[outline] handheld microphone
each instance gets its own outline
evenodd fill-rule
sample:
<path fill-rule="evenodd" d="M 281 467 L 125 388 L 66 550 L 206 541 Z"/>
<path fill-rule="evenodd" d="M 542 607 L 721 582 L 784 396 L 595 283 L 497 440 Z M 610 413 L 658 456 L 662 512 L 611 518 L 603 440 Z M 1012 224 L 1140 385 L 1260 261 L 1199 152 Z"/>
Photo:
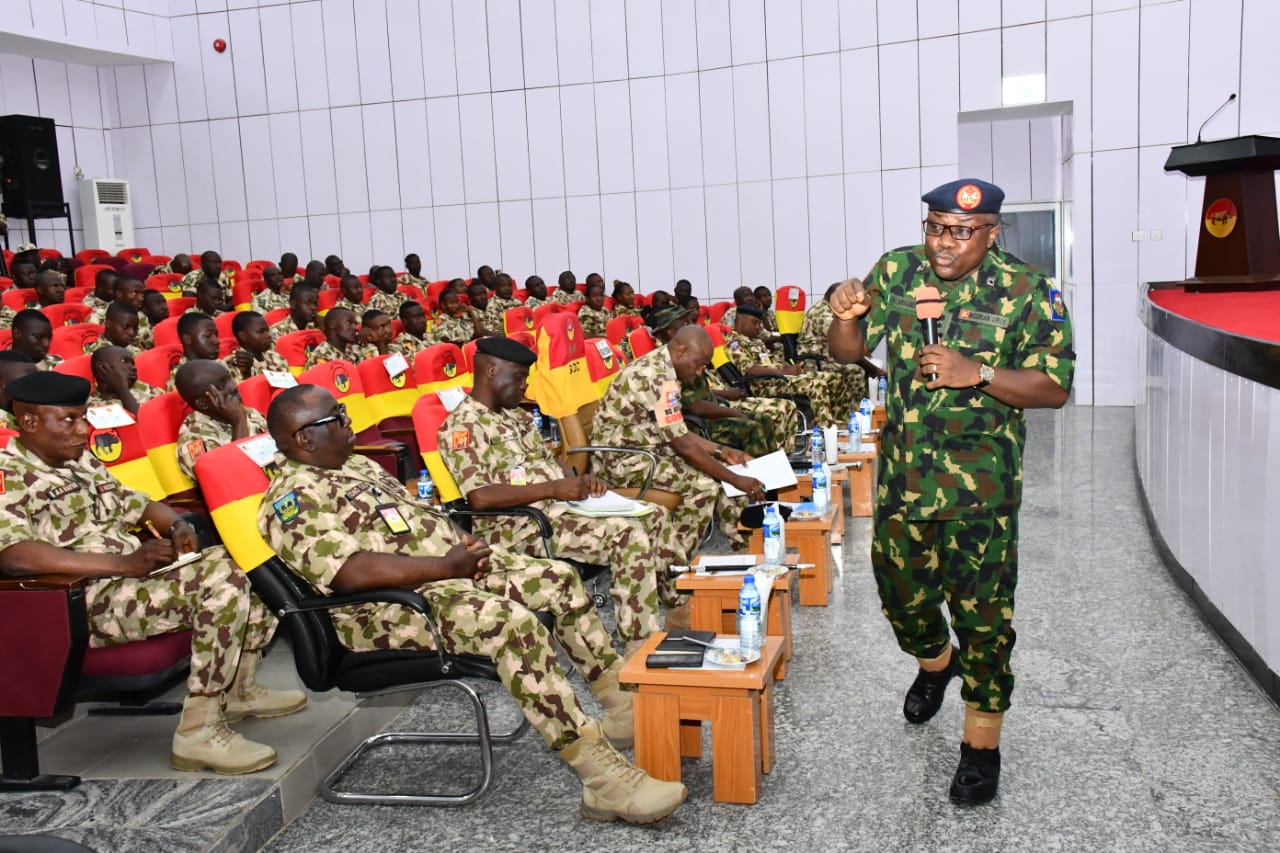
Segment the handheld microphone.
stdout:
<path fill-rule="evenodd" d="M 942 301 L 938 289 L 932 286 L 922 285 L 915 290 L 916 310 L 917 317 L 923 324 L 925 344 L 938 344 L 938 320 L 942 314 Z M 931 373 L 926 375 L 930 381 L 934 381 L 938 378 L 936 373 Z"/>
<path fill-rule="evenodd" d="M 1197 144 L 1201 143 L 1203 130 L 1212 119 L 1219 115 L 1225 107 L 1237 98 L 1237 93 L 1232 93 L 1202 124 L 1198 131 L 1196 141 Z"/>

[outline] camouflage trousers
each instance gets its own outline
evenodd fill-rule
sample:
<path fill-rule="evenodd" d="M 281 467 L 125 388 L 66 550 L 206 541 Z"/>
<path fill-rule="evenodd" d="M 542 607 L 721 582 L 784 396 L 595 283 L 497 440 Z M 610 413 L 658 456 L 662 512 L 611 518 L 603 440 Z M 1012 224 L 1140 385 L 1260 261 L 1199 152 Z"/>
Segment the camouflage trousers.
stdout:
<path fill-rule="evenodd" d="M 840 377 L 834 374 L 818 372 L 789 376 L 784 380 L 778 379 L 753 383 L 753 390 L 764 395 L 797 394 L 807 396 L 813 412 L 814 422 L 810 426 L 828 426 L 846 421 L 849 412 L 847 394 L 842 387 Z"/>
<path fill-rule="evenodd" d="M 588 720 L 557 657 L 548 632 L 533 614 L 539 611 L 553 616 L 555 638 L 589 684 L 621 665 L 609 635 L 574 569 L 563 563 L 518 555 L 494 545 L 489 571 L 478 580 L 451 579 L 432 582 L 418 589 L 431 607 L 448 653 L 480 655 L 494 661 L 501 681 L 531 724 L 554 750 L 571 743 Z M 434 642 L 426 622 L 417 614 L 394 605 L 364 607 L 334 619 L 342 642 L 352 649 L 432 649 Z"/>
<path fill-rule="evenodd" d="M 1017 517 L 1013 516 L 937 521 L 910 521 L 897 516 L 882 517 L 876 513 L 872 546 L 872 563 L 884 614 L 891 623 L 902 651 L 926 660 L 944 654 L 951 640 L 942 610 L 944 600 L 951 615 L 951 625 L 959 641 L 963 699 L 970 707 L 983 712 L 1003 712 L 1009 707 L 1014 681 L 1009 659 L 1017 637 L 1012 625 L 1017 574 Z"/>
<path fill-rule="evenodd" d="M 184 630 L 193 630 L 188 690 L 191 694 L 218 695 L 229 688 L 234 678 L 242 651 L 260 651 L 272 637 L 278 622 L 252 591 L 246 574 L 233 562 L 222 547 L 207 550 L 203 558 L 157 577 L 103 579 L 86 586 L 86 603 L 91 647 L 105 647 Z"/>
<path fill-rule="evenodd" d="M 682 552 L 669 514 L 661 506 L 645 517 L 589 517 L 573 514 L 562 501 L 538 505 L 550 519 L 553 531 L 552 545 L 555 556 L 610 567 L 619 638 L 624 642 L 641 639 L 661 630 L 659 603 L 674 607 L 677 592 L 667 568 L 673 564 L 685 564 L 688 558 Z M 535 524 L 518 519 L 507 519 L 500 525 L 486 523 L 483 535 L 519 552 L 532 555 L 542 552 L 542 542 Z"/>
<path fill-rule="evenodd" d="M 761 418 L 748 417 L 744 418 L 731 417 L 711 419 L 706 422 L 710 439 L 725 445 L 743 450 L 753 456 L 762 456 L 779 449 L 783 445 L 777 434 L 774 423 Z"/>
<path fill-rule="evenodd" d="M 794 440 L 798 427 L 798 418 L 796 405 L 793 401 L 786 399 L 760 396 L 746 398 L 728 403 L 730 406 L 752 416 L 757 417 L 772 425 L 782 444 L 783 449 L 789 450 Z"/>
<path fill-rule="evenodd" d="M 863 397 L 868 396 L 867 376 L 863 368 L 856 364 L 839 364 L 829 361 L 823 364 L 822 373 L 831 374 L 837 377 L 843 400 L 847 401 L 847 408 L 842 411 L 845 417 L 836 423 L 840 424 L 847 423 L 847 415 L 858 407 Z"/>

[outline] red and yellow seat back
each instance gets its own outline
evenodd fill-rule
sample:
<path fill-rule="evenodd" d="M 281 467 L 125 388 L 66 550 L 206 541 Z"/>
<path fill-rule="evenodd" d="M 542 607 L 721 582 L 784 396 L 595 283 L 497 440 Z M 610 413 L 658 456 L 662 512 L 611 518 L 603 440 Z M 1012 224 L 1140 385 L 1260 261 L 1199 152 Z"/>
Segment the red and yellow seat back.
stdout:
<path fill-rule="evenodd" d="M 785 285 L 777 288 L 774 301 L 774 308 L 777 320 L 777 331 L 781 334 L 799 334 L 803 325 L 807 299 L 805 291 L 796 285 Z"/>
<path fill-rule="evenodd" d="M 276 555 L 261 535 L 257 515 L 262 497 L 270 481 L 268 474 L 240 448 L 247 442 L 261 441 L 261 437 L 249 437 L 209 451 L 196 461 L 195 471 L 210 514 L 222 540 L 231 556 L 244 571 L 251 571 Z"/>
<path fill-rule="evenodd" d="M 175 495 L 194 489 L 195 484 L 182 470 L 177 462 L 178 439 L 179 431 L 186 416 L 191 410 L 177 391 L 162 394 L 143 403 L 138 412 L 138 423 L 151 465 L 166 496 Z"/>
<path fill-rule="evenodd" d="M 94 289 L 96 276 L 98 272 L 104 269 L 113 269 L 113 267 L 105 264 L 93 263 L 88 263 L 76 269 L 73 274 L 73 283 L 75 287 L 86 287 Z"/>
<path fill-rule="evenodd" d="M 725 338 L 729 331 L 728 327 L 722 324 L 711 324 L 704 328 L 713 342 L 713 350 L 711 364 L 714 369 L 718 369 L 729 361 L 725 345 Z"/>
<path fill-rule="evenodd" d="M 64 359 L 74 358 L 87 354 L 91 345 L 101 337 L 104 327 L 98 324 L 77 323 L 73 325 L 54 326 L 50 343 L 49 352 Z"/>
<path fill-rule="evenodd" d="M 642 326 L 631 331 L 628 336 L 628 339 L 633 357 L 638 358 L 652 351 L 657 345 L 652 335 L 646 327 Z"/>
<path fill-rule="evenodd" d="M 177 273 L 161 273 L 149 276 L 145 283 L 146 289 L 155 290 L 163 294 L 167 300 L 181 297 L 181 281 L 184 275 Z"/>
<path fill-rule="evenodd" d="M 568 311 L 549 315 L 536 333 L 537 370 L 531 373 L 527 395 L 539 405 L 544 413 L 559 418 L 568 417 L 596 398 L 587 368 L 587 350 L 588 346 L 576 314 Z"/>
<path fill-rule="evenodd" d="M 54 371 L 68 375 L 78 376 L 90 382 L 92 386 L 96 386 L 92 372 L 92 354 L 83 354 L 68 358 L 54 367 Z"/>
<path fill-rule="evenodd" d="M 88 450 L 105 465 L 116 479 L 131 489 L 145 493 L 154 500 L 162 500 L 167 494 L 152 466 L 139 424 L 135 423 L 124 426 L 107 429 L 93 430 L 88 439 Z"/>
<path fill-rule="evenodd" d="M 240 381 L 237 386 L 239 392 L 245 405 L 254 409 L 265 417 L 271 401 L 280 389 L 272 387 L 265 376 L 257 375 L 246 380 Z"/>
<path fill-rule="evenodd" d="M 643 321 L 640 317 L 633 315 L 621 315 L 608 321 L 605 328 L 605 336 L 611 344 L 619 344 L 632 331 L 643 326 Z"/>
<path fill-rule="evenodd" d="M 344 360 L 333 360 L 316 365 L 298 376 L 298 383 L 316 385 L 329 391 L 337 401 L 345 405 L 352 429 L 358 435 L 377 423 L 366 397 L 360 375 L 356 365 Z"/>
<path fill-rule="evenodd" d="M 534 318 L 532 310 L 525 306 L 518 306 L 506 310 L 503 315 L 504 327 L 504 333 L 509 336 L 518 331 L 532 332 L 534 328 Z"/>
<path fill-rule="evenodd" d="M 50 321 L 52 326 L 56 328 L 62 326 L 72 325 L 86 322 L 92 310 L 89 306 L 77 301 L 69 301 L 60 304 L 45 306 L 40 309 Z"/>
<path fill-rule="evenodd" d="M 472 374 L 466 367 L 461 350 L 455 343 L 443 342 L 425 348 L 416 354 L 412 365 L 421 393 L 431 392 L 454 387 L 470 387 L 472 383 Z"/>
<path fill-rule="evenodd" d="M 326 340 L 324 333 L 314 329 L 305 329 L 286 334 L 277 339 L 275 346 L 277 352 L 284 357 L 294 375 L 299 376 L 302 372 L 309 354 L 317 347 Z"/>
<path fill-rule="evenodd" d="M 436 486 L 437 495 L 442 505 L 462 498 L 460 490 L 448 469 L 440 452 L 438 433 L 440 426 L 448 416 L 449 411 L 436 393 L 424 393 L 415 404 L 412 411 L 412 417 L 415 435 L 423 462 Z"/>
<path fill-rule="evenodd" d="M 365 396 L 375 422 L 380 423 L 392 417 L 409 417 L 420 394 L 415 374 L 411 365 L 394 377 L 390 376 L 385 363 L 391 355 L 381 355 L 362 361 L 357 367 L 364 389 Z"/>
<path fill-rule="evenodd" d="M 174 366 L 180 362 L 184 353 L 179 345 L 163 345 L 157 342 L 156 346 L 139 354 L 134 358 L 139 380 L 158 388 L 166 388 L 172 374 Z"/>
<path fill-rule="evenodd" d="M 592 338 L 586 342 L 585 352 L 588 375 L 594 388 L 595 397 L 599 400 L 625 363 L 622 354 L 605 338 Z"/>

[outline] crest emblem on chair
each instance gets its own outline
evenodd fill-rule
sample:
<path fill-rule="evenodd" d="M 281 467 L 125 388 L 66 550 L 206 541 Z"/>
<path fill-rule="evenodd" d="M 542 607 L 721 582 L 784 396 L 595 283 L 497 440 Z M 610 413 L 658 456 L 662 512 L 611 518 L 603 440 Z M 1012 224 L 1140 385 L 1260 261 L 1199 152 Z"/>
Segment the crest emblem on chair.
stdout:
<path fill-rule="evenodd" d="M 398 388 L 403 388 L 405 384 L 405 372 L 402 372 L 390 377 L 389 380 L 392 386 Z"/>
<path fill-rule="evenodd" d="M 533 327 L 533 320 L 531 315 L 525 315 L 524 322 L 527 330 L 531 330 Z"/>
<path fill-rule="evenodd" d="M 448 362 L 443 365 L 442 369 L 444 374 L 448 378 L 454 378 L 457 370 L 456 362 Z"/>
<path fill-rule="evenodd" d="M 789 300 L 792 308 L 798 307 L 800 295 L 798 291 L 792 291 L 789 295 Z"/>
<path fill-rule="evenodd" d="M 335 373 L 334 378 L 334 384 L 336 389 L 341 393 L 345 394 L 350 389 L 350 377 L 345 373 Z"/>
<path fill-rule="evenodd" d="M 575 331 L 573 325 L 567 325 L 566 328 L 566 336 L 569 341 L 573 341 L 575 337 Z"/>
<path fill-rule="evenodd" d="M 110 464 L 118 460 L 122 454 L 123 444 L 118 433 L 114 430 L 105 430 L 94 434 L 89 446 L 94 456 L 105 464 Z"/>
<path fill-rule="evenodd" d="M 168 284 L 168 290 L 173 293 L 181 293 L 181 283 L 179 279 L 171 279 Z"/>

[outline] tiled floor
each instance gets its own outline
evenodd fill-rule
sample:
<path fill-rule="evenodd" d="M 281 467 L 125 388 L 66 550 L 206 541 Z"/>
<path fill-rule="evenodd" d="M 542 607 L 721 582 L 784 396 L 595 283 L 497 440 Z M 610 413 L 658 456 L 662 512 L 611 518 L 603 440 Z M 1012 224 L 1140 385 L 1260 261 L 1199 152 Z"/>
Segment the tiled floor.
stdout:
<path fill-rule="evenodd" d="M 1001 795 L 991 806 L 962 810 L 945 796 L 957 753 L 963 710 L 954 685 L 939 716 L 923 727 L 909 726 L 900 715 L 902 693 L 915 672 L 879 612 L 868 561 L 869 521 L 849 522 L 840 576 L 829 608 L 796 608 L 796 656 L 777 696 L 777 762 L 754 807 L 712 802 L 709 758 L 682 765 L 690 799 L 675 815 L 654 827 L 599 825 L 577 817 L 577 780 L 533 733 L 496 752 L 494 785 L 483 801 L 460 809 L 335 806 L 317 800 L 268 844 L 271 851 L 526 850 L 589 851 L 724 851 L 748 849 L 1030 851 L 1280 850 L 1280 711 L 1260 692 L 1172 582 L 1152 547 L 1138 503 L 1133 466 L 1131 409 L 1082 409 L 1032 413 L 1025 474 L 1015 666 L 1019 680 L 1005 728 Z M 49 770 L 83 770 L 93 779 L 72 795 L 0 800 L 0 833 L 41 827 L 107 850 L 251 849 L 263 839 L 261 816 L 305 796 L 295 775 L 274 789 L 268 774 L 235 781 L 168 773 L 160 743 L 172 729 L 168 720 L 144 744 L 88 742 L 76 747 L 46 744 Z M 383 752 L 355 767 L 346 786 L 405 791 L 454 786 L 471 770 L 467 748 L 426 747 Z M 392 725 L 401 730 L 461 724 L 461 705 L 439 692 L 422 697 Z M 484 684 L 496 730 L 516 721 L 514 706 L 497 685 Z M 286 753 L 294 747 L 287 722 L 278 719 L 252 732 Z M 249 813 L 230 833 L 216 822 Z M 307 714 L 325 713 L 319 700 Z M 89 758 L 114 749 L 111 759 Z M 584 705 L 595 707 L 584 685 Z"/>

